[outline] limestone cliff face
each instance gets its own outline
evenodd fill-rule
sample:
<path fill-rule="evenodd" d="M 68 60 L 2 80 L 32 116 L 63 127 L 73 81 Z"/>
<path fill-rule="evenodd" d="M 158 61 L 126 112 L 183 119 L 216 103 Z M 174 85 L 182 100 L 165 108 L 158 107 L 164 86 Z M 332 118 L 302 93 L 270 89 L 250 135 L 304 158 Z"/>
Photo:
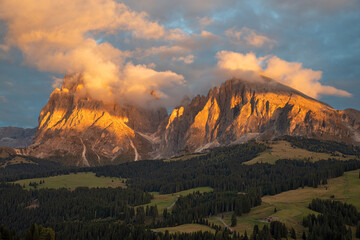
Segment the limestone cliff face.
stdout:
<path fill-rule="evenodd" d="M 159 125 L 167 116 L 166 109 L 148 110 L 142 109 L 138 107 L 128 105 L 122 106 L 118 104 L 112 103 L 107 104 L 102 101 L 92 99 L 81 93 L 82 85 L 80 76 L 72 76 L 78 78 L 74 81 L 71 77 L 66 77 L 63 84 L 62 89 L 55 89 L 51 95 L 47 105 L 42 110 L 39 117 L 39 124 L 37 132 L 32 144 L 24 153 L 42 158 L 52 158 L 64 162 L 70 165 L 90 166 L 116 163 L 124 161 L 131 161 L 150 158 L 149 153 L 151 153 L 156 146 L 156 138 L 150 135 L 155 133 Z"/>
<path fill-rule="evenodd" d="M 291 88 L 285 86 L 270 79 L 264 78 L 264 82 L 250 82 L 233 79 L 211 90 L 206 97 L 198 96 L 193 99 L 190 104 L 176 108 L 170 116 L 163 134 L 160 150 L 164 156 L 171 156 L 181 153 L 197 152 L 209 148 L 227 144 L 244 142 L 250 139 L 272 139 L 282 135 L 296 135 L 322 139 L 341 141 L 352 143 L 360 142 L 360 112 L 355 110 L 338 111 L 326 104 L 311 98 Z"/>
<path fill-rule="evenodd" d="M 51 95 L 48 104 L 43 108 L 39 117 L 39 126 L 35 137 L 31 146 L 21 152 L 29 155 L 56 160 L 68 165 L 91 166 L 108 164 L 145 159 L 162 158 L 188 153 L 199 152 L 209 148 L 244 142 L 250 139 L 272 139 L 284 135 L 292 135 L 303 136 L 321 139 L 341 141 L 354 144 L 360 144 L 360 111 L 349 109 L 342 111 L 336 110 L 326 104 L 311 98 L 293 89 L 267 78 L 260 82 L 252 82 L 235 79 L 227 81 L 219 87 L 212 88 L 206 96 L 197 96 L 178 107 L 168 116 L 165 109 L 145 109 L 129 105 L 120 105 L 116 103 L 106 103 L 89 98 L 82 90 L 81 76 L 66 77 L 62 89 L 55 89 Z"/>

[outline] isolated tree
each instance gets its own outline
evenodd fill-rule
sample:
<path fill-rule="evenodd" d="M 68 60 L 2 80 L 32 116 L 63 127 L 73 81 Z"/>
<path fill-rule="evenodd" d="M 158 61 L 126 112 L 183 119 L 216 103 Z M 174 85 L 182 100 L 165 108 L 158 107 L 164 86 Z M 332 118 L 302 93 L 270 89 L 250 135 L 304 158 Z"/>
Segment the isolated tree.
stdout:
<path fill-rule="evenodd" d="M 233 227 L 237 225 L 237 221 L 235 211 L 232 215 L 231 222 L 231 227 Z"/>
<path fill-rule="evenodd" d="M 304 240 L 306 240 L 307 239 L 305 231 L 303 231 L 302 238 Z"/>
<path fill-rule="evenodd" d="M 356 227 L 356 238 L 360 238 L 360 222 L 359 222 Z"/>
<path fill-rule="evenodd" d="M 291 238 L 296 239 L 296 233 L 294 229 L 295 228 L 291 228 L 290 232 Z"/>

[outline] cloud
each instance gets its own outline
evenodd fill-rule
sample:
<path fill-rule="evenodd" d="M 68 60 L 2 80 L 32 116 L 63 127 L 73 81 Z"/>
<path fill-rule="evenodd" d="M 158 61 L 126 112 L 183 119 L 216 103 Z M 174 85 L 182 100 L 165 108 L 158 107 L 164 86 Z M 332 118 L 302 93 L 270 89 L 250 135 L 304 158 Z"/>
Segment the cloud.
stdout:
<path fill-rule="evenodd" d="M 191 52 L 191 49 L 176 45 L 172 46 L 164 45 L 163 46 L 147 48 L 148 49 L 142 49 L 138 48 L 135 52 L 134 54 L 136 58 L 141 60 L 149 56 L 157 55 L 164 59 L 168 58 L 172 58 L 178 56 L 182 56 Z"/>
<path fill-rule="evenodd" d="M 190 54 L 191 55 L 188 55 L 184 57 L 180 57 L 176 58 L 174 56 L 172 60 L 175 61 L 181 61 L 185 63 L 186 64 L 190 64 L 194 62 L 194 55 Z"/>
<path fill-rule="evenodd" d="M 0 101 L 4 103 L 8 102 L 7 98 L 4 96 L 0 96 Z"/>
<path fill-rule="evenodd" d="M 124 68 L 122 73 L 122 77 L 125 81 L 126 85 L 122 84 L 115 89 L 118 89 L 117 95 L 121 96 L 119 100 L 126 100 L 138 104 L 142 104 L 146 102 L 150 103 L 150 106 L 157 106 L 160 104 L 169 106 L 173 106 L 179 103 L 183 97 L 183 94 L 187 92 L 188 90 L 183 76 L 170 71 L 161 71 L 163 72 L 156 71 L 144 65 L 135 65 L 131 63 L 127 63 Z M 156 101 L 154 101 L 154 94 L 156 97 Z"/>
<path fill-rule="evenodd" d="M 199 18 L 199 24 L 201 27 L 205 27 L 210 25 L 215 21 L 210 17 L 204 16 L 206 17 Z"/>
<path fill-rule="evenodd" d="M 333 95 L 345 97 L 351 97 L 352 95 L 346 91 L 337 89 L 331 86 L 326 86 L 321 84 L 320 80 L 322 77 L 322 71 L 315 71 L 311 69 L 303 68 L 302 63 L 296 62 L 288 62 L 277 57 L 274 56 L 266 60 L 267 66 L 264 70 L 264 74 L 269 76 L 279 81 L 280 82 L 300 91 L 312 97 L 317 98 L 321 95 Z"/>
<path fill-rule="evenodd" d="M 228 38 L 231 43 L 237 45 L 242 45 L 244 44 L 259 48 L 264 47 L 262 46 L 267 47 L 271 49 L 276 43 L 276 41 L 270 39 L 264 35 L 258 33 L 254 30 L 244 27 L 239 30 L 237 30 L 235 26 L 225 31 L 225 34 Z"/>
<path fill-rule="evenodd" d="M 250 52 L 251 53 L 244 54 L 228 51 L 221 51 L 216 54 L 216 56 L 218 60 L 218 64 L 217 64 L 220 69 L 233 70 L 250 71 L 259 72 L 261 71 L 260 62 L 259 60 L 254 53 Z"/>
<path fill-rule="evenodd" d="M 149 91 L 159 91 L 165 99 L 166 94 L 161 84 L 183 85 L 184 80 L 182 76 L 168 71 L 158 72 L 143 65 L 136 66 L 128 63 L 127 59 L 134 54 L 129 51 L 123 51 L 106 42 L 96 40 L 97 34 L 113 35 L 119 32 L 130 32 L 134 38 L 151 39 L 166 41 L 177 41 L 187 38 L 181 29 L 168 29 L 154 21 L 150 21 L 147 13 L 133 11 L 125 5 L 111 0 L 81 0 L 77 1 L 69 0 L 59 1 L 37 0 L 3 0 L 0 4 L 0 19 L 5 21 L 7 26 L 7 33 L 2 48 L 9 47 L 16 47 L 22 51 L 25 63 L 42 71 L 65 74 L 81 73 L 84 79 L 84 85 L 90 95 L 94 98 L 109 101 L 114 100 L 115 93 L 121 92 L 126 87 L 136 86 L 141 78 L 141 87 L 133 87 L 128 91 L 135 95 L 144 94 L 143 87 Z M 146 76 L 142 77 L 133 72 L 135 69 Z M 169 77 L 168 82 L 164 81 L 164 77 Z M 142 98 L 137 98 L 139 105 Z M 60 83 L 56 79 L 54 83 Z M 166 100 L 158 102 L 166 103 Z M 135 89 L 140 90 L 137 94 Z"/>
<path fill-rule="evenodd" d="M 62 84 L 63 84 L 63 80 L 65 79 L 61 78 L 58 78 L 54 76 L 52 77 L 53 81 L 52 87 L 55 88 L 61 88 Z"/>
<path fill-rule="evenodd" d="M 318 99 L 320 95 L 332 95 L 346 97 L 351 97 L 351 94 L 343 90 L 337 89 L 331 86 L 321 85 L 320 80 L 322 77 L 322 71 L 316 71 L 309 69 L 303 67 L 302 63 L 296 62 L 288 62 L 276 56 L 268 56 L 259 58 L 252 52 L 245 54 L 227 51 L 222 51 L 217 53 L 218 63 L 217 65 L 220 70 L 225 70 L 234 77 L 243 77 L 246 72 L 251 80 L 257 79 L 247 73 L 250 72 L 265 75 L 278 81 L 310 96 Z"/>

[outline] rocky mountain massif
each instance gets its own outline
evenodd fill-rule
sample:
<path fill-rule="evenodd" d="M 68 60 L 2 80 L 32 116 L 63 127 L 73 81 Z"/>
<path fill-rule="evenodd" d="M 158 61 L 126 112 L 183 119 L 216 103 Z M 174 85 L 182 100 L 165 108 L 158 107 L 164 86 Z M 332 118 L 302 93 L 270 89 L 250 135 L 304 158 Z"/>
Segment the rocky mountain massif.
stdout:
<path fill-rule="evenodd" d="M 136 161 L 141 159 L 164 158 L 187 153 L 200 152 L 208 148 L 244 142 L 250 139 L 271 139 L 284 135 L 296 135 L 328 140 L 333 140 L 356 144 L 360 144 L 360 112 L 352 109 L 340 111 L 273 80 L 264 77 L 263 81 L 252 82 L 235 79 L 229 80 L 220 86 L 210 90 L 207 96 L 197 96 L 186 103 L 174 109 L 169 117 L 165 109 L 146 109 L 130 105 L 110 104 L 95 100 L 79 93 L 83 87 L 81 77 L 75 81 L 67 76 L 61 89 L 55 89 L 51 95 L 48 104 L 43 108 L 39 117 L 39 127 L 31 146 L 20 151 L 22 154 L 59 161 L 65 164 L 87 166 L 111 164 L 127 161 Z"/>

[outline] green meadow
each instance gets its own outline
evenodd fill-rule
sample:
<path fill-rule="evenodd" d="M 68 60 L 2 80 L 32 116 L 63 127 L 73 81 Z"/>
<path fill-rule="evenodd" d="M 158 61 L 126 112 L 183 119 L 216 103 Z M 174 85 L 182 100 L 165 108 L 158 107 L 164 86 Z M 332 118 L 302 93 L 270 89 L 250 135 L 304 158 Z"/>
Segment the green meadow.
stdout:
<path fill-rule="evenodd" d="M 237 225 L 231 229 L 244 234 L 245 229 L 249 235 L 252 233 L 253 227 L 257 224 L 261 228 L 266 223 L 265 218 L 270 216 L 279 218 L 281 222 L 285 222 L 288 228 L 293 227 L 296 231 L 298 237 L 301 236 L 303 230 L 302 219 L 310 213 L 316 213 L 307 208 L 312 199 L 316 198 L 327 199 L 331 199 L 352 204 L 360 211 L 360 187 L 359 170 L 347 172 L 341 177 L 328 180 L 328 184 L 324 185 L 321 185 L 317 188 L 306 187 L 284 192 L 273 196 L 264 196 L 262 199 L 262 204 L 259 206 L 251 209 L 250 213 L 237 217 Z M 223 221 L 229 225 L 231 225 L 231 218 L 232 212 L 221 214 L 208 218 L 209 222 L 222 226 L 224 226 L 218 218 L 223 217 Z M 276 212 L 274 211 L 276 207 Z"/>
<path fill-rule="evenodd" d="M 175 193 L 169 194 L 159 194 L 158 192 L 154 192 L 152 193 L 154 197 L 149 204 L 141 205 L 145 207 L 148 206 L 153 206 L 157 205 L 158 210 L 159 214 L 162 214 L 164 209 L 166 208 L 171 211 L 171 208 L 175 203 L 178 197 L 183 196 L 185 196 L 198 191 L 201 193 L 214 191 L 211 187 L 198 187 L 200 188 L 195 188 Z"/>
<path fill-rule="evenodd" d="M 37 189 L 46 188 L 50 188 L 54 189 L 63 188 L 74 189 L 78 187 L 86 187 L 93 188 L 100 187 L 98 188 L 117 187 L 126 187 L 126 179 L 121 178 L 105 177 L 96 177 L 95 173 L 89 172 L 84 173 L 74 173 L 66 175 L 61 175 L 49 177 L 28 179 L 19 180 L 14 182 L 19 184 L 28 190 L 30 189 L 34 189 L 34 187 L 29 185 L 29 184 L 34 182 L 38 184 L 36 187 Z M 40 182 L 44 181 L 44 183 L 39 184 Z"/>
<path fill-rule="evenodd" d="M 284 141 L 276 141 L 272 142 L 264 143 L 270 147 L 270 148 L 261 153 L 255 158 L 251 160 L 244 163 L 245 164 L 266 163 L 275 164 L 276 161 L 282 159 L 289 159 L 300 160 L 307 159 L 313 162 L 321 160 L 326 160 L 330 158 L 338 160 L 347 160 L 356 158 L 356 156 L 339 154 L 338 156 L 332 156 L 331 154 L 327 153 L 312 152 L 307 150 L 291 146 L 291 143 Z"/>
<path fill-rule="evenodd" d="M 175 227 L 171 227 L 161 228 L 156 229 L 156 231 L 161 232 L 169 231 L 169 233 L 183 232 L 188 233 L 196 232 L 201 231 L 205 232 L 206 231 L 210 232 L 215 233 L 215 230 L 207 226 L 198 224 L 184 224 Z"/>

